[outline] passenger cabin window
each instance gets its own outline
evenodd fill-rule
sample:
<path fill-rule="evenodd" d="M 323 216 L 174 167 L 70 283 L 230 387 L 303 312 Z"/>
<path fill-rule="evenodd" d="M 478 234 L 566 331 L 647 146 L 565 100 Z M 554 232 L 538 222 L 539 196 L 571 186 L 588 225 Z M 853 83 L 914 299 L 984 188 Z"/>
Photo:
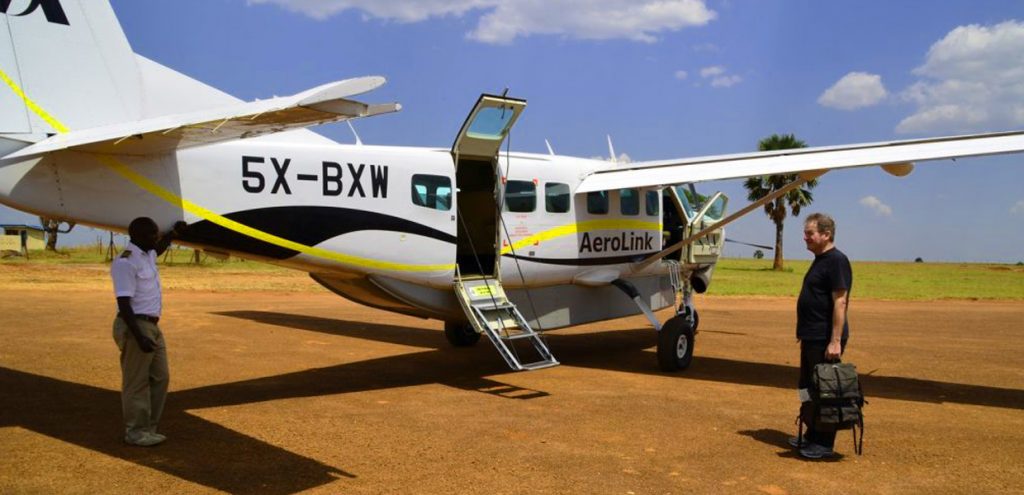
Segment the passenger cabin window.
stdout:
<path fill-rule="evenodd" d="M 645 211 L 648 216 L 656 216 L 659 214 L 660 196 L 658 191 L 647 191 L 646 196 Z"/>
<path fill-rule="evenodd" d="M 451 208 L 452 191 L 450 178 L 446 176 L 442 176 L 419 174 L 415 174 L 412 178 L 412 188 L 411 192 L 413 204 L 431 209 L 447 211 Z"/>
<path fill-rule="evenodd" d="M 620 203 L 620 211 L 622 215 L 627 215 L 632 216 L 639 215 L 640 207 L 640 197 L 637 189 L 623 189 L 619 191 Z"/>
<path fill-rule="evenodd" d="M 570 211 L 570 197 L 569 186 L 566 184 L 553 182 L 545 184 L 545 211 L 553 213 L 564 213 Z"/>
<path fill-rule="evenodd" d="M 591 214 L 607 214 L 609 210 L 608 191 L 596 191 L 587 193 L 587 212 Z"/>
<path fill-rule="evenodd" d="M 514 212 L 531 212 L 535 210 L 536 206 L 536 186 L 532 181 L 508 180 L 505 187 L 505 203 L 507 211 Z"/>

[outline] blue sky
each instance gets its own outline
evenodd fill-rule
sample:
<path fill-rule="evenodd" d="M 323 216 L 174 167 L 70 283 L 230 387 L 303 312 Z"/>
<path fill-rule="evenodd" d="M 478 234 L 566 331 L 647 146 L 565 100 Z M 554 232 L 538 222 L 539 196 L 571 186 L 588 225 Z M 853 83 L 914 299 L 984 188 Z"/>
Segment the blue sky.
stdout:
<path fill-rule="evenodd" d="M 636 161 L 749 151 L 771 133 L 793 133 L 812 146 L 1024 128 L 1024 2 L 763 1 L 491 0 L 249 0 L 146 2 L 114 0 L 113 5 L 136 52 L 246 100 L 293 93 L 332 80 L 372 74 L 388 77 L 388 85 L 361 98 L 369 102 L 400 101 L 403 111 L 354 123 L 365 143 L 447 147 L 480 92 L 508 92 L 530 103 L 510 137 L 515 150 L 544 152 L 547 138 L 559 155 L 607 156 L 606 135 L 611 134 L 617 152 Z M 875 169 L 833 172 L 823 177 L 811 209 L 831 212 L 838 221 L 837 244 L 855 260 L 1024 261 L 1024 154 L 1004 157 L 922 163 L 912 175 L 899 180 Z M 775 230 L 764 214 L 756 211 L 727 230 L 730 238 L 770 244 Z M 736 209 L 747 201 L 739 181 L 699 184 L 700 192 L 726 191 Z M 786 258 L 809 258 L 800 239 L 800 221 L 787 221 Z M 332 124 L 315 130 L 341 142 L 353 142 L 347 126 Z M 99 232 L 84 228 L 64 240 L 71 243 L 95 240 Z M 6 209 L 0 213 L 3 222 L 34 220 Z M 727 255 L 749 257 L 751 249 L 730 245 Z"/>

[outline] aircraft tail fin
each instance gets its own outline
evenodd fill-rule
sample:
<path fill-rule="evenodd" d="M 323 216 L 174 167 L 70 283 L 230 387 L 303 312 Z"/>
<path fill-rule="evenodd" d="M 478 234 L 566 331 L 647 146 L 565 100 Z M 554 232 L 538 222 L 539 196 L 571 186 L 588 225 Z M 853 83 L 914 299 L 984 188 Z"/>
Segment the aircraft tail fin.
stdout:
<path fill-rule="evenodd" d="M 142 112 L 142 88 L 135 56 L 108 1 L 98 0 L 0 0 L 0 36 L 12 42 L 0 44 L 0 120 L 0 136 L 27 142 L 37 142 L 51 135 L 79 129 L 106 125 L 140 119 Z"/>

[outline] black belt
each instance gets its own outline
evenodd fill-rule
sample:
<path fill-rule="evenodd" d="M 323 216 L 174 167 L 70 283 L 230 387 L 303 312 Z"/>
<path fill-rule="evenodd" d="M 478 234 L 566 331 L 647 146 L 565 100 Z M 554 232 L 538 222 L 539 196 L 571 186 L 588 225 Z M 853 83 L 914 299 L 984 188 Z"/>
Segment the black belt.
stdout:
<path fill-rule="evenodd" d="M 155 316 L 146 315 L 140 314 L 136 314 L 133 316 L 137 319 L 145 320 L 154 324 L 157 324 L 160 318 Z M 117 317 L 124 319 L 124 318 L 119 312 Z"/>

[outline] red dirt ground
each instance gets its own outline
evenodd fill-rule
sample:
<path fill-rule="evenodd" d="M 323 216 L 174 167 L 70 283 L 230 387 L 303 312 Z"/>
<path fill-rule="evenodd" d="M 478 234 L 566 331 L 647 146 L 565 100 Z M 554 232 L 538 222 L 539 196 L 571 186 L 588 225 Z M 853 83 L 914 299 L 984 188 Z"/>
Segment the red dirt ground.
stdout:
<path fill-rule="evenodd" d="M 149 450 L 121 444 L 117 352 L 110 335 L 113 298 L 101 275 L 93 285 L 55 289 L 45 284 L 0 289 L 0 493 L 296 493 L 655 493 L 1022 493 L 1024 484 L 1024 303 L 971 301 L 911 302 L 852 301 L 852 336 L 846 359 L 859 365 L 868 399 L 864 456 L 855 456 L 848 432 L 837 438 L 838 462 L 802 462 L 784 443 L 794 430 L 797 347 L 793 335 L 793 299 L 701 298 L 701 327 L 694 364 L 687 372 L 667 374 L 656 371 L 653 330 L 637 317 L 553 332 L 548 342 L 562 366 L 537 372 L 511 373 L 485 339 L 473 348 L 449 348 L 437 323 L 364 308 L 320 290 L 283 293 L 167 290 L 163 326 L 170 349 L 172 387 L 162 428 L 169 442 Z"/>

